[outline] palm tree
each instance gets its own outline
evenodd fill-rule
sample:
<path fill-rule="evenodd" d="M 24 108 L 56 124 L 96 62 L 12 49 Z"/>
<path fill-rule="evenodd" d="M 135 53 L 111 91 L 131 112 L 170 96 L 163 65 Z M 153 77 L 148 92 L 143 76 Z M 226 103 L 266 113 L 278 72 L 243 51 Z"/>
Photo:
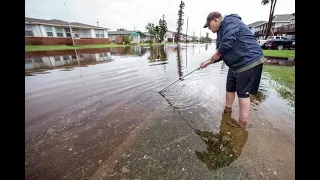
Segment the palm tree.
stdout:
<path fill-rule="evenodd" d="M 262 0 L 261 4 L 264 5 L 266 5 L 270 3 L 271 4 L 270 7 L 269 20 L 267 25 L 267 29 L 265 37 L 265 39 L 269 36 L 272 23 L 273 15 L 274 15 L 274 11 L 277 0 Z"/>

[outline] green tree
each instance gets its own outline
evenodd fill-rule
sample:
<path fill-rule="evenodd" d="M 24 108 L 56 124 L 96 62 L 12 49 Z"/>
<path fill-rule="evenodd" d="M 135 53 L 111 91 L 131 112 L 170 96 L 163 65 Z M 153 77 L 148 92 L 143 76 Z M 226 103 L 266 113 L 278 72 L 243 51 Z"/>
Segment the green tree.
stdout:
<path fill-rule="evenodd" d="M 129 44 L 131 41 L 132 40 L 130 36 L 129 35 L 125 35 L 124 38 L 124 40 L 125 44 Z"/>
<path fill-rule="evenodd" d="M 273 18 L 274 14 L 274 12 L 277 0 L 262 0 L 261 4 L 264 5 L 266 5 L 270 3 L 270 9 L 269 18 L 266 31 L 265 38 L 266 40 L 268 36 L 269 36 L 271 28 Z"/>
<path fill-rule="evenodd" d="M 164 16 L 163 14 L 163 18 L 159 20 L 159 39 L 161 43 L 164 39 L 164 36 L 168 29 L 167 26 L 166 19 L 165 21 Z"/>
<path fill-rule="evenodd" d="M 153 23 L 148 23 L 145 28 L 147 29 L 145 30 L 149 30 L 148 31 L 151 35 L 156 36 L 155 27 Z"/>
<path fill-rule="evenodd" d="M 183 10 L 185 5 L 185 3 L 181 0 L 181 2 L 179 6 L 178 16 L 177 25 L 177 33 L 176 42 L 178 43 L 180 40 L 180 35 L 182 31 L 182 27 L 184 23 L 184 20 L 182 18 L 184 14 Z"/>
<path fill-rule="evenodd" d="M 156 42 L 159 42 L 159 37 L 160 27 L 159 26 L 155 26 L 155 34 Z"/>

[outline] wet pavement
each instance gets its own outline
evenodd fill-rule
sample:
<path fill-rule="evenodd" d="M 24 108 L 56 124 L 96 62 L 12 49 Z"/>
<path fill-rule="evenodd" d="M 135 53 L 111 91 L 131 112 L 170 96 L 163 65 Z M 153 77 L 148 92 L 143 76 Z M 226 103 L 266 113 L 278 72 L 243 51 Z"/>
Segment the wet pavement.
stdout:
<path fill-rule="evenodd" d="M 143 47 L 130 47 L 41 52 L 26 52 L 25 67 L 25 156 L 26 179 L 159 179 L 294 179 L 295 116 L 294 111 L 273 87 L 274 82 L 267 73 L 263 74 L 258 96 L 252 98 L 250 120 L 247 129 L 235 128 L 226 123 L 232 119 L 238 119 L 238 102 L 236 98 L 233 108 L 232 117 L 223 113 L 226 77 L 229 68 L 220 62 L 193 73 L 165 90 L 162 97 L 157 91 L 198 67 L 202 61 L 208 59 L 215 51 L 215 44 L 182 44 L 178 47 L 174 45 Z"/>

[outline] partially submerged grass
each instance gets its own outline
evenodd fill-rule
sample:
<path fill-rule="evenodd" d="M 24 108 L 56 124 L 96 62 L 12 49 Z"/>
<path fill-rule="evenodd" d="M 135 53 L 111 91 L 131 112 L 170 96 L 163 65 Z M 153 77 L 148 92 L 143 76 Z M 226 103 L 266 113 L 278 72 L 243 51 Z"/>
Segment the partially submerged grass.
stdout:
<path fill-rule="evenodd" d="M 264 65 L 264 71 L 269 73 L 272 79 L 278 83 L 279 84 L 276 88 L 277 92 L 281 95 L 280 96 L 287 100 L 291 106 L 295 107 L 295 67 L 293 66 L 276 66 Z"/>
<path fill-rule="evenodd" d="M 271 57 L 275 57 L 290 58 L 294 58 L 295 56 L 295 50 L 263 50 L 264 56 Z"/>
<path fill-rule="evenodd" d="M 107 48 L 118 47 L 133 46 L 137 45 L 144 46 L 148 46 L 151 44 L 147 43 L 140 43 L 136 44 L 99 44 L 81 45 L 77 45 L 73 46 L 69 45 L 26 45 L 25 47 L 25 51 L 42 51 L 59 50 L 67 50 L 78 49 L 97 48 Z M 151 45 L 170 44 L 172 44 L 167 42 L 165 43 L 152 43 Z"/>

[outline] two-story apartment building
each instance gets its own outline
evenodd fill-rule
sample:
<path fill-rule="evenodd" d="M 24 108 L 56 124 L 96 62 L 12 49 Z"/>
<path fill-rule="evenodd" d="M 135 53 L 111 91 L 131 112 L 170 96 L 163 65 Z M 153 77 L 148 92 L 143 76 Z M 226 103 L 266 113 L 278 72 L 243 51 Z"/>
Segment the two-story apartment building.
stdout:
<path fill-rule="evenodd" d="M 272 21 L 271 30 L 271 34 L 269 35 L 277 35 L 294 34 L 295 32 L 295 18 L 294 13 L 292 14 L 279 14 L 274 16 Z M 266 35 L 267 23 L 269 22 L 265 21 L 258 21 L 248 25 L 251 30 L 257 39 L 257 40 L 264 39 L 265 33 Z"/>

